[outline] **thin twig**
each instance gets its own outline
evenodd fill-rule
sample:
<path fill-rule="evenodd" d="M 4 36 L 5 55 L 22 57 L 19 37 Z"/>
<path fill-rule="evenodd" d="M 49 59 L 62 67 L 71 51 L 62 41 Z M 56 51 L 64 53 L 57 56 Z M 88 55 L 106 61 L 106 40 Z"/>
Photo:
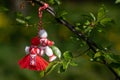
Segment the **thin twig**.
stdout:
<path fill-rule="evenodd" d="M 77 58 L 84 54 L 86 54 L 90 49 L 89 47 L 88 49 L 76 56 L 73 57 L 76 58 Z"/>

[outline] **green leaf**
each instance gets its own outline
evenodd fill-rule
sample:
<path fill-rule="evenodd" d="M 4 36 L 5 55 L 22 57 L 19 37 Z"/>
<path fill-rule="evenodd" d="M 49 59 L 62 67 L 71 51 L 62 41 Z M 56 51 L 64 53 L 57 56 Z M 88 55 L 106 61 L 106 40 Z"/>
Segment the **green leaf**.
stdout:
<path fill-rule="evenodd" d="M 49 0 L 49 3 L 52 4 L 56 4 L 60 5 L 62 3 L 58 0 Z"/>
<path fill-rule="evenodd" d="M 94 21 L 96 21 L 96 18 L 94 14 L 92 13 L 90 13 L 90 14 Z"/>
<path fill-rule="evenodd" d="M 93 27 L 89 26 L 85 29 L 85 33 L 90 33 L 92 31 Z"/>
<path fill-rule="evenodd" d="M 55 0 L 55 2 L 59 5 L 62 3 L 58 0 Z"/>
<path fill-rule="evenodd" d="M 65 10 L 61 9 L 58 7 L 56 8 L 61 10 L 58 10 L 56 16 L 62 19 L 65 19 L 66 21 L 66 15 L 69 13 Z"/>
<path fill-rule="evenodd" d="M 16 21 L 21 24 L 25 24 L 26 22 L 26 21 L 19 18 L 16 18 Z"/>
<path fill-rule="evenodd" d="M 63 57 L 64 59 L 62 61 L 62 65 L 61 69 L 63 72 L 67 70 L 65 69 L 67 69 L 69 65 L 72 60 L 73 56 L 71 52 L 67 51 L 65 53 L 64 51 Z"/>
<path fill-rule="evenodd" d="M 120 0 L 116 0 L 115 3 L 120 3 Z"/>
<path fill-rule="evenodd" d="M 113 59 L 118 62 L 120 62 L 120 55 L 110 54 L 109 56 Z"/>
<path fill-rule="evenodd" d="M 104 54 L 105 58 L 110 62 L 120 62 L 120 55 L 110 54 Z"/>
<path fill-rule="evenodd" d="M 18 17 L 23 17 L 23 14 L 21 12 L 17 12 L 16 15 Z"/>
<path fill-rule="evenodd" d="M 56 62 L 53 62 L 49 63 L 49 64 L 45 71 L 46 72 L 50 70 L 52 66 L 56 64 Z"/>
<path fill-rule="evenodd" d="M 100 32 L 104 31 L 101 29 L 96 30 L 99 32 Z"/>
<path fill-rule="evenodd" d="M 98 11 L 98 13 L 97 17 L 98 21 L 99 21 L 105 17 L 106 10 L 105 9 L 103 5 Z"/>
<path fill-rule="evenodd" d="M 27 20 L 31 19 L 31 16 L 28 16 L 24 18 Z"/>
<path fill-rule="evenodd" d="M 66 61 L 68 61 L 72 59 L 73 57 L 72 53 L 68 51 L 67 51 L 63 53 L 63 56 Z"/>
<path fill-rule="evenodd" d="M 110 18 L 105 18 L 101 20 L 100 23 L 101 25 L 105 26 L 107 24 L 112 22 L 112 19 Z"/>
<path fill-rule="evenodd" d="M 88 27 L 89 26 L 84 25 L 83 27 L 84 29 Z"/>
<path fill-rule="evenodd" d="M 75 27 L 76 30 L 80 31 L 81 29 L 79 27 Z"/>
<path fill-rule="evenodd" d="M 49 74 L 50 72 L 54 70 L 54 69 L 58 64 L 58 62 L 53 62 L 49 63 L 49 64 L 46 70 L 45 69 L 45 74 Z"/>
<path fill-rule="evenodd" d="M 110 56 L 107 52 L 105 55 L 104 53 L 105 60 L 109 63 L 114 62 L 116 61 L 112 58 Z"/>
<path fill-rule="evenodd" d="M 61 52 L 59 48 L 55 46 L 50 47 L 52 48 L 54 54 L 60 59 L 61 57 Z"/>
<path fill-rule="evenodd" d="M 77 27 L 81 25 L 80 23 L 76 23 L 76 25 Z"/>
<path fill-rule="evenodd" d="M 5 7 L 0 7 L 0 12 L 4 12 L 9 11 L 9 9 Z"/>
<path fill-rule="evenodd" d="M 62 73 L 66 71 L 67 70 L 63 68 L 63 65 L 61 65 L 58 71 L 58 73 Z"/>
<path fill-rule="evenodd" d="M 97 52 L 94 56 L 94 58 L 100 57 L 101 56 L 101 52 Z"/>
<path fill-rule="evenodd" d="M 72 66 L 77 66 L 79 64 L 74 63 L 76 62 L 71 61 L 70 64 Z"/>
<path fill-rule="evenodd" d="M 54 0 L 49 0 L 49 3 L 54 4 L 55 3 Z"/>
<path fill-rule="evenodd" d="M 41 71 L 40 73 L 40 77 L 44 77 L 44 71 Z"/>
<path fill-rule="evenodd" d="M 85 25 L 90 25 L 90 21 L 88 19 L 85 23 Z"/>
<path fill-rule="evenodd" d="M 63 69 L 67 70 L 65 69 L 67 69 L 70 62 L 71 61 L 63 61 L 62 65 L 63 63 Z"/>
<path fill-rule="evenodd" d="M 102 53 L 101 52 L 97 52 L 94 56 L 94 61 L 101 62 L 105 59 Z"/>
<path fill-rule="evenodd" d="M 65 18 L 64 16 L 68 14 L 67 11 L 63 11 L 60 13 L 60 17 Z"/>

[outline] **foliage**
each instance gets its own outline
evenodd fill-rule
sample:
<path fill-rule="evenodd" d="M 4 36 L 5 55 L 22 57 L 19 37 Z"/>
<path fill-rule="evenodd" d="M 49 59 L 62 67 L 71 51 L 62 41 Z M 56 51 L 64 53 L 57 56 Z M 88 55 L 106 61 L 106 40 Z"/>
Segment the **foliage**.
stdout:
<path fill-rule="evenodd" d="M 62 3 L 58 0 L 49 0 L 49 3 L 53 4 L 57 4 L 60 5 Z"/>
<path fill-rule="evenodd" d="M 115 70 L 118 75 L 120 75 L 120 55 L 112 51 L 108 48 L 106 48 L 106 44 L 104 47 L 104 41 L 103 44 L 102 44 L 98 42 L 97 45 L 100 47 L 95 48 L 96 52 L 93 52 L 87 44 L 86 42 L 81 39 L 77 36 L 73 34 L 69 34 L 73 37 L 72 38 L 71 40 L 67 40 L 71 38 L 65 34 L 67 41 L 65 43 L 64 40 L 65 39 L 56 39 L 56 41 L 61 41 L 61 44 L 60 42 L 58 43 L 62 50 L 62 51 L 58 48 L 59 47 L 53 46 L 51 47 L 54 53 L 58 58 L 56 61 L 50 63 L 46 70 L 39 73 L 39 76 L 44 77 L 53 71 L 55 71 L 54 75 L 55 73 L 56 75 L 56 70 L 59 75 L 62 74 L 69 73 L 69 69 L 71 69 L 70 65 L 71 66 L 76 66 L 82 67 L 80 63 L 77 60 L 81 58 L 85 58 L 85 60 L 87 55 L 87 59 L 89 59 L 93 63 L 89 63 L 93 66 L 93 64 L 96 63 L 106 64 L 114 70 Z M 99 35 L 103 35 L 107 30 L 113 23 L 114 22 L 112 18 L 110 16 L 109 18 L 109 13 L 105 6 L 103 4 L 96 13 L 92 12 L 85 14 L 81 16 L 82 18 L 78 21 L 77 19 L 77 24 L 75 21 L 75 30 L 79 31 L 77 32 L 82 32 L 85 36 L 90 38 L 97 42 L 98 39 L 105 40 Z M 20 46 L 22 42 L 26 38 L 25 34 L 29 33 L 29 37 L 33 33 L 29 31 L 29 29 L 27 27 L 25 32 L 25 28 L 21 27 L 18 28 L 14 23 L 15 28 L 11 30 L 14 32 L 8 35 L 11 36 L 13 43 L 11 44 L 15 45 L 14 43 L 14 39 L 16 40 L 15 42 L 18 42 L 16 49 L 17 48 L 19 44 Z M 36 28 L 37 24 L 37 21 L 33 21 L 32 19 L 36 17 L 34 17 L 35 14 L 28 16 L 23 15 L 21 12 L 16 12 L 15 15 L 17 26 L 24 26 L 29 27 L 29 26 L 33 27 L 34 25 Z M 57 14 L 56 16 L 64 19 L 67 20 L 67 19 L 65 16 L 69 15 L 69 12 L 66 11 L 62 9 L 62 10 L 58 8 L 58 6 L 62 8 L 60 0 L 42 0 L 47 2 L 51 5 L 55 7 L 55 10 L 57 10 Z M 48 31 L 52 31 L 51 25 L 53 28 L 54 24 L 56 26 L 54 30 L 56 31 L 55 34 L 58 31 L 59 35 L 65 32 L 63 32 L 59 30 L 63 27 L 61 25 L 59 29 L 57 22 L 53 23 L 54 20 L 50 20 L 53 18 L 49 17 L 50 15 L 45 14 L 45 26 L 47 25 L 50 26 L 50 27 L 44 27 L 47 29 L 51 29 Z M 0 12 L 7 12 L 10 10 L 4 7 L 0 7 Z M 19 34 L 17 33 L 21 33 L 23 37 L 19 38 L 22 39 L 19 41 L 16 39 L 15 38 L 21 37 L 17 35 Z M 70 47 L 73 49 L 75 49 L 74 52 L 68 48 L 65 47 Z M 25 72 L 18 74 L 24 78 L 24 75 L 23 73 Z M 75 44 L 71 46 L 70 44 L 74 44 L 70 41 L 73 40 Z M 21 53 L 24 53 L 20 47 L 19 47 L 18 51 L 15 52 L 18 52 L 20 48 L 21 49 Z M 116 4 L 120 2 L 120 0 L 116 0 Z M 59 37 L 61 38 L 62 37 L 57 34 L 56 35 Z M 98 37 L 94 37 L 93 35 L 94 34 Z M 61 52 L 66 49 L 68 50 L 63 52 Z M 1 55 L 0 61 L 1 60 L 3 59 Z M 52 25 L 47 23 L 51 22 L 52 24 Z M 16 54 L 12 54 L 13 52 L 10 53 L 13 55 L 15 55 Z M 85 61 L 82 61 L 82 63 L 85 63 Z M 72 69 L 76 69 L 73 67 L 72 67 Z M 77 69 L 80 73 L 79 69 L 81 68 Z M 49 21 L 46 19 L 50 19 Z M 78 53 L 76 53 L 77 51 L 78 49 Z M 9 49 L 8 52 L 6 53 L 9 53 Z M 19 56 L 21 55 L 19 54 L 18 54 Z M 29 71 L 28 74 L 30 74 Z M 36 8 L 31 8 L 34 9 Z M 6 33 L 8 32 L 7 30 Z M 22 32 L 17 32 L 20 31 Z M 7 51 L 6 48 L 5 50 Z M 14 60 L 11 61 L 13 62 Z M 12 63 L 10 64 L 13 65 Z M 101 66 L 104 67 L 106 66 Z M 98 73 L 98 68 L 97 71 Z M 90 73 L 89 75 L 91 76 Z M 70 15 L 69 17 L 71 17 Z M 57 27 L 56 25 L 57 23 Z M 65 33 L 67 33 L 66 31 Z M 64 43 L 62 43 L 63 41 Z M 87 47 L 87 51 L 86 49 Z M 85 80 L 84 78 L 83 80 Z M 74 20 L 74 17 L 73 18 Z M 114 25 L 115 27 L 115 24 Z M 32 29 L 33 31 L 33 28 Z M 53 37 L 53 34 L 52 35 Z M 18 37 L 15 37 L 16 36 Z M 6 37 L 5 38 L 6 40 Z M 102 45 L 99 45 L 100 44 Z M 60 46 L 61 45 L 63 46 Z M 76 56 L 77 55 L 79 56 Z M 16 56 L 13 56 L 14 57 Z"/>
<path fill-rule="evenodd" d="M 116 0 L 115 4 L 116 3 L 120 3 L 120 0 Z"/>
<path fill-rule="evenodd" d="M 5 7 L 1 6 L 0 8 L 0 12 L 4 12 L 9 11 L 9 9 Z"/>
<path fill-rule="evenodd" d="M 83 15 L 83 19 L 85 20 L 80 20 L 83 22 L 76 23 L 76 25 L 75 29 L 78 31 L 82 32 L 85 36 L 90 37 L 92 37 L 92 34 L 95 34 L 99 32 L 99 33 L 103 32 L 103 31 L 106 27 L 111 25 L 113 22 L 113 20 L 107 16 L 107 12 L 108 12 L 105 7 L 103 4 L 98 11 L 96 16 L 94 13 L 89 13 L 89 15 Z M 69 65 L 76 66 L 75 62 L 73 62 L 73 59 L 74 57 L 71 52 L 67 51 L 66 51 L 62 54 L 60 50 L 55 46 L 52 46 L 53 51 L 55 54 L 59 59 L 60 60 L 50 63 L 50 64 L 46 70 L 47 71 L 41 71 L 40 73 L 41 77 L 45 76 L 46 75 L 52 71 L 57 67 L 59 67 L 58 69 L 58 73 L 61 73 L 66 71 Z M 119 58 L 120 60 L 120 55 L 117 55 L 117 56 L 113 54 L 109 53 L 109 50 L 107 51 L 103 48 L 98 47 L 96 50 L 98 52 L 94 53 L 93 52 L 91 53 L 90 51 L 88 52 L 87 53 L 87 56 L 89 56 L 91 61 L 94 62 L 96 62 L 104 64 L 108 64 L 108 65 L 117 69 L 120 63 Z M 29 23 L 30 18 L 31 20 L 31 16 L 24 17 L 22 14 L 18 13 L 17 12 L 17 16 L 16 21 L 21 24 L 26 25 L 26 24 L 28 25 Z M 49 3 L 53 4 L 58 3 L 56 4 L 60 4 L 60 2 L 56 0 L 49 0 Z M 64 14 L 65 16 L 67 12 L 61 12 L 63 13 L 56 15 L 59 17 L 63 17 L 63 19 L 65 19 Z M 82 44 L 85 46 L 87 46 L 87 44 Z M 84 53 L 84 54 L 81 55 L 85 55 L 86 53 Z M 74 38 L 78 38 L 77 36 Z"/>
<path fill-rule="evenodd" d="M 31 26 L 35 26 L 35 24 L 31 24 L 31 17 L 33 16 L 25 16 L 21 13 L 20 12 L 16 12 L 16 20 L 18 24 L 28 27 Z"/>
<path fill-rule="evenodd" d="M 83 16 L 85 20 L 82 20 L 85 22 L 80 23 L 76 23 L 76 29 L 82 32 L 88 36 L 90 36 L 94 30 L 95 31 L 100 32 L 104 31 L 102 30 L 114 21 L 110 18 L 109 17 L 108 18 L 106 14 L 107 12 L 107 11 L 103 5 L 98 11 L 97 16 L 96 16 L 92 13 L 91 13 L 88 15 L 83 15 Z M 96 32 L 93 33 L 94 34 Z"/>
<path fill-rule="evenodd" d="M 75 66 L 78 65 L 74 62 L 73 62 L 72 58 L 73 59 L 72 53 L 71 53 L 68 51 L 64 52 L 62 56 L 61 53 L 59 49 L 57 47 L 53 46 L 52 47 L 52 48 L 55 53 L 59 59 L 58 61 L 51 62 L 45 71 L 41 71 L 40 74 L 41 77 L 45 77 L 43 76 L 47 75 L 52 71 L 58 66 L 59 68 L 58 69 L 58 73 L 61 73 L 66 71 L 69 65 Z"/>

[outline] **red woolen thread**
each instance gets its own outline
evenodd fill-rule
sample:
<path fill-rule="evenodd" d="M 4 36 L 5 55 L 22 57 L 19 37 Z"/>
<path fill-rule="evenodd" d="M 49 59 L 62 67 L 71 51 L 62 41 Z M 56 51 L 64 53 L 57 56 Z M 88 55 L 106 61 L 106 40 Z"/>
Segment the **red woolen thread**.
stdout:
<path fill-rule="evenodd" d="M 42 11 L 46 9 L 46 7 L 47 9 L 49 5 L 47 3 L 43 3 L 45 4 L 41 7 L 39 7 L 38 11 L 38 15 L 40 19 L 38 28 L 38 32 L 42 27 Z"/>

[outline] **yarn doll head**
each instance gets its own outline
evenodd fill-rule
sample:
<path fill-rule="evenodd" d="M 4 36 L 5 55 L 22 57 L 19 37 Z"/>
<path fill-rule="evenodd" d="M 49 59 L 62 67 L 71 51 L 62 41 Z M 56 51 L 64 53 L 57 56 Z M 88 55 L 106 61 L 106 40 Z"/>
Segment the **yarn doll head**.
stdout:
<path fill-rule="evenodd" d="M 47 38 L 48 35 L 47 32 L 43 29 L 38 32 L 40 38 Z"/>
<path fill-rule="evenodd" d="M 31 45 L 38 46 L 40 44 L 39 37 L 37 36 L 31 39 Z"/>

